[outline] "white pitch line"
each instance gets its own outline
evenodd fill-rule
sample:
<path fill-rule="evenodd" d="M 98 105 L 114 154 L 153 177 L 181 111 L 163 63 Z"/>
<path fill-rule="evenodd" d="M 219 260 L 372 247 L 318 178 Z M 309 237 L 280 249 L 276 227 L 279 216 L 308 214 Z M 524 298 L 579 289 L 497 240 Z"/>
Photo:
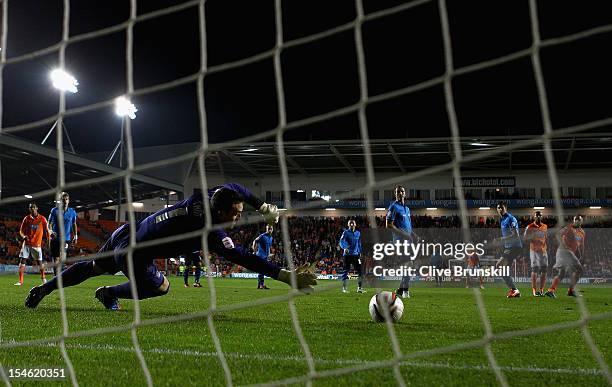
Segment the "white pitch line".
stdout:
<path fill-rule="evenodd" d="M 551 368 L 529 367 L 501 366 L 501 370 L 512 372 L 539 373 L 558 373 L 591 376 L 599 376 L 603 375 L 602 371 L 598 369 L 572 368 Z M 467 370 L 493 372 L 488 364 L 478 365 L 456 364 L 433 362 L 403 361 L 400 365 L 422 368 L 450 369 L 455 370 Z M 241 360 L 275 361 L 296 362 L 306 363 L 306 358 L 298 356 L 277 356 L 262 354 L 224 353 L 226 357 Z M 193 350 L 184 350 L 163 348 L 161 349 L 142 349 L 143 353 L 159 354 L 166 355 L 178 355 L 196 357 L 205 357 L 218 358 L 217 352 L 208 352 Z M 70 349 L 95 350 L 103 350 L 129 352 L 134 352 L 134 348 L 126 346 L 100 345 L 66 344 L 66 347 Z M 332 359 L 314 358 L 315 363 L 322 364 L 334 364 L 343 366 L 352 365 L 366 364 L 372 361 L 360 359 Z M 43 347 L 56 347 L 56 343 L 48 343 Z"/>

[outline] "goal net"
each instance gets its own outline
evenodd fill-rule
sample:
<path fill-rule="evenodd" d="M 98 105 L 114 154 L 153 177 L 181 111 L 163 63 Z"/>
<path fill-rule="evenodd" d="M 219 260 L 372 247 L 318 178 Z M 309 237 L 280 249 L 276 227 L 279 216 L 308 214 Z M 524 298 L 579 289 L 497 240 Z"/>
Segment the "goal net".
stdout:
<path fill-rule="evenodd" d="M 125 31 L 125 62 L 127 86 L 123 94 L 127 99 L 187 85 L 195 85 L 199 118 L 200 145 L 197 150 L 170 158 L 135 165 L 132 127 L 129 119 L 125 119 L 125 168 L 106 176 L 85 178 L 78 181 L 65 181 L 65 139 L 63 130 L 55 130 L 58 178 L 50 189 L 39 192 L 24 192 L 18 195 L 0 197 L 0 206 L 27 204 L 26 194 L 32 197 L 59 196 L 61 192 L 114 180 L 122 180 L 130 225 L 135 223 L 133 187 L 135 175 L 166 165 L 194 159 L 198 169 L 201 192 L 206 192 L 210 186 L 206 166 L 206 156 L 237 145 L 248 145 L 257 141 L 271 138 L 275 141 L 284 197 L 290 199 L 291 183 L 285 145 L 287 134 L 313 124 L 350 114 L 357 114 L 364 159 L 366 184 L 337 198 L 341 199 L 365 195 L 368 205 L 369 224 L 376 225 L 373 191 L 378 187 L 409 183 L 432 174 L 447 173 L 452 176 L 464 240 L 470 240 L 468 210 L 461 182 L 463 163 L 483 160 L 518 149 L 542 147 L 557 219 L 564 219 L 559 180 L 551 144 L 553 138 L 575 134 L 612 124 L 612 117 L 565 127 L 553 127 L 540 52 L 544 49 L 567 44 L 612 31 L 612 24 L 549 39 L 542 39 L 537 0 L 528 1 L 532 43 L 529 48 L 463 67 L 454 65 L 453 45 L 446 0 L 418 0 L 365 14 L 363 0 L 354 0 L 355 17 L 352 21 L 318 33 L 287 41 L 283 32 L 283 1 L 274 0 L 275 44 L 272 49 L 238 60 L 213 66 L 208 65 L 206 0 L 194 0 L 147 13 L 138 13 L 137 0 L 131 0 L 129 18 L 122 23 L 79 35 L 71 34 L 71 0 L 63 0 L 62 37 L 58 44 L 17 56 L 7 57 L 8 33 L 11 22 L 9 9 L 18 0 L 2 0 L 2 28 L 0 44 L 0 99 L 5 81 L 4 70 L 9 65 L 16 65 L 37 57 L 56 54 L 60 69 L 66 69 L 66 50 L 72 45 L 121 31 Z M 389 369 L 399 386 L 410 384 L 400 368 L 411 360 L 479 348 L 485 351 L 490 368 L 501 386 L 510 385 L 509 377 L 498 362 L 491 347 L 495 342 L 571 329 L 579 329 L 603 376 L 612 384 L 610 369 L 590 333 L 589 323 L 612 318 L 612 312 L 591 314 L 582 298 L 576 298 L 581 319 L 522 330 L 493 332 L 480 290 L 474 288 L 473 295 L 485 335 L 477 340 L 413 352 L 403 352 L 393 324 L 386 323 L 393 355 L 389 360 L 347 364 L 331 369 L 319 370 L 306 337 L 294 299 L 303 295 L 294 289 L 281 296 L 264 297 L 248 302 L 219 306 L 215 281 L 208 276 L 210 304 L 207 310 L 167 317 L 144 318 L 139 300 L 133 302 L 133 320 L 131 324 L 84 330 L 72 330 L 69 325 L 66 299 L 60 277 L 59 289 L 62 330 L 60 335 L 31 340 L 0 342 L 2 350 L 28 346 L 59 345 L 71 383 L 76 386 L 79 381 L 66 345 L 68 339 L 129 331 L 145 382 L 150 386 L 156 384 L 138 338 L 138 331 L 144 327 L 198 319 L 205 320 L 228 386 L 233 385 L 236 371 L 230 366 L 218 333 L 222 321 L 216 321 L 215 316 L 221 313 L 275 303 L 286 303 L 308 372 L 303 375 L 265 381 L 265 385 L 311 384 L 315 381 L 377 369 Z M 461 121 L 457 117 L 453 80 L 457 77 L 482 71 L 525 58 L 529 58 L 535 78 L 543 132 L 506 145 L 464 155 L 461 145 Z M 384 179 L 377 179 L 370 145 L 372 129 L 368 124 L 367 108 L 373 103 L 401 98 L 434 87 L 443 87 L 450 134 L 448 142 L 453 161 Z M 444 70 L 442 75 L 391 91 L 375 94 L 369 92 L 367 53 L 364 49 L 363 26 L 405 12 L 411 12 L 428 4 L 435 4 L 439 14 L 439 26 L 443 42 Z M 282 58 L 285 49 L 312 43 L 342 33 L 352 33 L 358 72 L 359 98 L 357 102 L 332 111 L 292 121 L 287 116 Z M 227 142 L 210 143 L 204 87 L 209 75 L 247 66 L 265 59 L 273 61 L 278 124 L 274 129 Z M 191 75 L 138 89 L 134 85 L 134 27 L 140 23 L 173 14 L 191 8 L 198 10 L 200 61 L 198 70 Z M 44 119 L 12 126 L 0 125 L 0 135 L 13 135 L 44 125 L 62 127 L 64 118 L 111 107 L 115 102 L 114 98 L 75 108 L 66 108 L 66 92 L 61 92 L 57 112 Z M 207 224 L 197 235 L 201 235 L 206 267 L 210 268 L 207 234 L 228 225 L 212 225 L 208 202 L 204 199 Z M 137 248 L 134 228 L 130 227 L 130 244 L 124 251 L 128 257 L 132 293 L 136 295 L 132 256 Z M 281 216 L 280 225 L 283 245 L 291 245 L 287 216 Z M 63 264 L 85 259 L 95 259 L 109 253 L 63 258 Z M 158 244 L 188 238 L 194 235 L 181 235 L 152 242 Z M 286 266 L 293 269 L 294 261 L 288 249 Z M 0 366 L 1 377 L 7 386 L 12 382 Z M 0 176 L 0 192 L 11 183 Z M 0 101 L 0 123 L 6 101 Z M 256 223 L 260 219 L 249 219 L 241 224 Z M 291 201 L 287 200 L 285 206 L 291 212 Z"/>

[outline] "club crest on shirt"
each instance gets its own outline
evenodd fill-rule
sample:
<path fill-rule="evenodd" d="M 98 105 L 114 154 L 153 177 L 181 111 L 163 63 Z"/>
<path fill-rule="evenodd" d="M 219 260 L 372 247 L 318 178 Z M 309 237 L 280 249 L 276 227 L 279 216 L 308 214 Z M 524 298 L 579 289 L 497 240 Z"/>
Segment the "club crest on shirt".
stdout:
<path fill-rule="evenodd" d="M 235 247 L 234 244 L 234 243 L 230 237 L 229 236 L 224 238 L 223 237 L 222 241 L 225 247 L 229 249 L 233 249 Z"/>

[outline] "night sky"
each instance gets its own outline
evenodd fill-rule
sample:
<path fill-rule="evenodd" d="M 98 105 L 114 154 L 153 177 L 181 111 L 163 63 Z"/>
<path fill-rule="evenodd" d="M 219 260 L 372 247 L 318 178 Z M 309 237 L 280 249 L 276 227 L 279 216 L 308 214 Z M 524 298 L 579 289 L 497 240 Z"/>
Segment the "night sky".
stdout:
<path fill-rule="evenodd" d="M 437 0 L 400 13 L 365 23 L 363 33 L 370 96 L 380 94 L 443 75 L 445 61 Z M 543 131 L 530 57 L 526 57 L 486 70 L 456 77 L 452 83 L 461 135 L 469 136 L 520 134 L 538 134 Z M 556 47 L 542 49 L 541 56 L 554 127 L 563 127 L 612 116 L 609 94 L 612 89 L 612 32 Z M 288 120 L 293 121 L 354 104 L 359 100 L 357 61 L 352 29 L 316 42 L 284 50 L 282 60 Z M 272 58 L 204 78 L 210 142 L 231 140 L 272 129 L 277 125 L 276 96 Z M 456 68 L 524 49 L 531 45 L 528 2 L 519 0 L 501 1 L 447 1 Z M 193 74 L 199 70 L 198 8 L 193 8 L 135 25 L 134 76 L 136 89 Z M 271 49 L 275 43 L 274 0 L 209 0 L 206 4 L 209 66 L 237 60 Z M 125 31 L 70 45 L 66 50 L 67 68 L 80 81 L 79 94 L 67 96 L 68 109 L 113 98 L 125 92 Z M 135 147 L 200 141 L 196 88 L 195 83 L 133 99 L 140 112 L 132 124 Z M 446 137 L 450 135 L 442 85 L 368 106 L 367 112 L 370 135 L 376 138 Z M 40 58 L 4 67 L 4 127 L 48 117 L 58 111 L 57 92 L 49 85 L 48 72 L 57 65 L 57 52 Z M 10 0 L 9 4 L 7 57 L 21 55 L 57 43 L 61 38 L 63 0 Z M 283 2 L 284 40 L 289 40 L 315 33 L 353 20 L 356 8 L 353 0 L 287 0 Z M 605 11 L 605 2 L 539 0 L 538 5 L 543 40 L 611 23 L 612 13 Z M 119 138 L 120 119 L 108 108 L 67 118 L 65 122 L 78 153 L 111 150 Z M 129 18 L 129 0 L 98 1 L 72 0 L 70 32 L 71 36 L 118 24 Z M 286 133 L 287 140 L 359 139 L 357 114 L 350 114 Z M 139 0 L 138 14 L 150 12 L 181 1 Z M 398 1 L 364 0 L 365 14 L 402 3 Z M 49 126 L 18 133 L 23 136 L 40 142 Z"/>

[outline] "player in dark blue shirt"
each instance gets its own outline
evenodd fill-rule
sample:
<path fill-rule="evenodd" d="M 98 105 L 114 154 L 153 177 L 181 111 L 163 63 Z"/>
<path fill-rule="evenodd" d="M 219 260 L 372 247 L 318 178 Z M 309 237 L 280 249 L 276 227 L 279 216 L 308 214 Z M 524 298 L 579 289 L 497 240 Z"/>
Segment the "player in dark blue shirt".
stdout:
<path fill-rule="evenodd" d="M 245 202 L 257 209 L 263 216 L 267 223 L 277 223 L 279 214 L 276 206 L 265 203 L 256 197 L 246 188 L 238 184 L 228 183 L 210 190 L 206 198 L 199 192 L 188 198 L 149 216 L 135 225 L 136 244 L 201 231 L 205 227 L 204 200 L 209 200 L 213 224 L 219 224 L 235 222 L 240 218 Z M 168 294 L 170 283 L 156 267 L 153 261 L 153 257 L 164 256 L 169 257 L 191 252 L 201 249 L 201 232 L 190 238 L 137 248 L 133 252 L 133 264 L 138 300 Z M 117 228 L 99 252 L 116 252 L 114 256 L 98 258 L 91 261 L 78 262 L 62 272 L 63 286 L 68 287 L 76 285 L 92 277 L 107 273 L 113 274 L 122 271 L 127 277 L 128 271 L 127 254 L 119 252 L 130 245 L 130 223 Z M 236 247 L 230 237 L 221 228 L 208 232 L 208 245 L 209 251 L 246 268 L 263 274 L 290 285 L 292 273 L 264 260 L 241 247 Z M 119 285 L 98 288 L 95 293 L 96 298 L 108 309 L 120 309 L 118 298 L 133 299 L 130 281 Z M 25 302 L 26 307 L 35 308 L 43 298 L 57 288 L 57 282 L 55 278 L 42 286 L 32 288 Z M 310 266 L 305 265 L 295 269 L 297 288 L 308 293 L 316 283 L 315 276 Z"/>
<path fill-rule="evenodd" d="M 405 187 L 399 185 L 394 188 L 395 201 L 391 203 L 388 209 L 386 217 L 386 227 L 392 230 L 393 234 L 393 241 L 402 241 L 407 240 L 411 243 L 417 238 L 415 233 L 413 232 L 410 215 L 410 210 L 405 203 L 406 192 Z M 409 290 L 410 284 L 410 276 L 403 276 L 396 293 L 403 298 L 410 298 L 410 294 Z"/>
<path fill-rule="evenodd" d="M 266 232 L 261 234 L 253 241 L 252 246 L 253 250 L 257 256 L 265 260 L 267 260 L 270 255 L 271 248 L 273 243 L 273 226 L 269 224 L 266 227 Z M 265 276 L 261 272 L 258 276 L 258 285 L 257 289 L 269 289 L 264 282 Z"/>
<path fill-rule="evenodd" d="M 430 266 L 436 269 L 444 269 L 444 261 L 443 257 L 435 252 L 430 257 Z M 435 272 L 434 279 L 435 277 L 436 287 L 442 287 L 443 283 L 442 279 L 444 278 L 438 273 L 440 272 Z"/>
<path fill-rule="evenodd" d="M 363 278 L 360 254 L 361 254 L 361 242 L 360 238 L 361 236 L 360 231 L 356 230 L 356 222 L 352 219 L 348 221 L 348 229 L 344 230 L 339 242 L 340 247 L 343 249 L 343 256 L 344 260 L 343 265 L 343 273 L 342 277 L 343 285 L 343 293 L 348 292 L 347 288 L 348 284 L 348 274 L 352 264 L 358 274 L 358 284 L 357 293 L 366 293 L 362 286 Z"/>
<path fill-rule="evenodd" d="M 194 277 L 194 283 L 193 287 L 202 287 L 200 281 L 202 270 L 202 257 L 200 251 L 195 251 L 188 255 L 185 259 L 185 265 L 186 267 L 183 274 L 184 280 L 184 287 L 189 287 L 188 278 L 192 268 L 195 268 Z"/>
<path fill-rule="evenodd" d="M 497 206 L 497 211 L 501 218 L 500 223 L 502 236 L 503 250 L 502 256 L 497 263 L 497 266 L 511 266 L 521 253 L 522 249 L 522 243 L 520 238 L 518 221 L 514 216 L 507 211 L 507 205 L 505 201 L 500 201 Z M 520 292 L 517 288 L 511 276 L 502 276 L 503 280 L 509 288 L 507 295 L 508 298 L 516 298 L 520 297 Z"/>

